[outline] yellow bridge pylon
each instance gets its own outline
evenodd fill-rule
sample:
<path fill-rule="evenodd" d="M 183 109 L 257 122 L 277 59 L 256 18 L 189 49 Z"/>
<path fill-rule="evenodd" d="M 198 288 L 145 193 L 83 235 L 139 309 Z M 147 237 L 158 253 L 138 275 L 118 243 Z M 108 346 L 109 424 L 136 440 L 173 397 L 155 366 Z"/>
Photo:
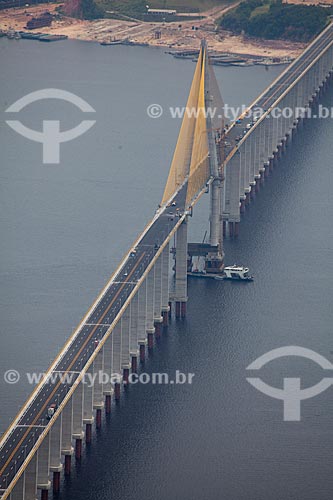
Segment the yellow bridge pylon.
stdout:
<path fill-rule="evenodd" d="M 205 56 L 203 47 L 201 48 L 184 114 L 178 138 L 162 200 L 162 204 L 170 200 L 183 184 L 186 179 L 191 180 L 191 187 L 188 191 L 187 200 L 191 197 L 200 178 L 207 177 L 207 172 L 208 144 L 206 127 L 204 93 L 205 81 L 204 62 Z M 203 165 L 204 173 L 198 175 Z"/>

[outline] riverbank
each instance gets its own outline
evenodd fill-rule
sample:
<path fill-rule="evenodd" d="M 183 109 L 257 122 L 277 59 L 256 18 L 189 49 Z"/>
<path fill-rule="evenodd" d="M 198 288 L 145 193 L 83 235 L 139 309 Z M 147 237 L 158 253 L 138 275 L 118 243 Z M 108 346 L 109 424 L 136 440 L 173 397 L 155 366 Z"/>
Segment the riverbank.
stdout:
<path fill-rule="evenodd" d="M 202 39 L 206 39 L 210 49 L 219 53 L 247 55 L 280 58 L 296 58 L 304 48 L 305 44 L 278 40 L 264 40 L 249 39 L 240 35 L 235 36 L 228 32 L 224 31 L 217 32 L 215 22 L 222 14 L 232 7 L 228 6 L 223 8 L 214 8 L 204 14 L 204 19 L 193 21 L 165 23 L 147 23 L 136 21 L 123 21 L 112 19 L 105 19 L 90 21 L 76 19 L 63 16 L 53 21 L 51 27 L 37 28 L 39 32 L 53 34 L 65 35 L 72 39 L 100 42 L 108 42 L 114 40 L 128 40 L 137 44 L 147 44 L 154 47 L 171 48 L 175 50 L 185 50 L 198 49 Z M 17 31 L 23 30 L 28 20 L 39 15 L 47 9 L 53 14 L 59 5 L 50 3 L 21 8 L 9 9 L 1 11 L 0 30 L 13 29 Z"/>

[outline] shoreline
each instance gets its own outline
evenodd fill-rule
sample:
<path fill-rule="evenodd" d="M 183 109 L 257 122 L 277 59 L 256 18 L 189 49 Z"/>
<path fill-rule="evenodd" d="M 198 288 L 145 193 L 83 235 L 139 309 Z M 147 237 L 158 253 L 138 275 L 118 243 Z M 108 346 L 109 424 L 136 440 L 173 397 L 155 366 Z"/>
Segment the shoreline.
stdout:
<path fill-rule="evenodd" d="M 198 50 L 202 39 L 206 40 L 211 51 L 217 54 L 224 54 L 270 58 L 296 58 L 304 49 L 307 44 L 278 40 L 270 40 L 252 39 L 242 36 L 237 36 L 225 31 L 216 31 L 215 22 L 222 14 L 234 6 L 234 5 L 222 8 L 216 8 L 206 12 L 204 19 L 193 21 L 163 23 L 134 21 L 121 21 L 113 19 L 102 19 L 93 21 L 81 20 L 63 16 L 59 19 L 55 19 L 50 26 L 27 31 L 32 33 L 37 32 L 53 35 L 66 35 L 69 39 L 98 42 L 109 42 L 115 40 L 124 42 L 129 41 L 131 45 L 144 45 L 162 48 L 169 51 L 180 52 L 188 50 Z M 40 4 L 28 7 L 7 9 L 1 11 L 0 30 L 7 31 L 11 29 L 18 31 L 25 31 L 25 26 L 30 17 L 36 17 L 47 10 L 53 14 L 58 4 L 52 3 L 48 4 Z M 156 38 L 159 32 L 161 38 Z"/>

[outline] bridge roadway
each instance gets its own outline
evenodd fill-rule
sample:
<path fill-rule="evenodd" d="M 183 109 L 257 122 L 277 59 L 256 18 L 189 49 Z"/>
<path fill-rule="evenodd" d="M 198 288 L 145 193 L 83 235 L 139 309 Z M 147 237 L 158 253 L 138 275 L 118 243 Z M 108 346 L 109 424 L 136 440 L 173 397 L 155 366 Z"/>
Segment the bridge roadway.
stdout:
<path fill-rule="evenodd" d="M 331 23 L 308 47 L 293 63 L 289 65 L 283 73 L 253 102 L 249 108 L 253 111 L 257 108 L 267 112 L 270 108 L 287 89 L 307 68 L 311 63 L 329 44 L 333 42 L 333 23 Z M 246 128 L 247 124 L 256 125 L 253 121 L 253 116 L 248 116 L 244 113 L 240 118 L 242 122 L 238 123 L 234 122 L 232 126 L 226 131 L 226 141 L 230 143 L 230 146 L 226 146 L 225 150 L 227 162 L 237 150 L 237 145 L 247 137 L 251 130 Z"/>
<path fill-rule="evenodd" d="M 130 253 L 114 276 L 109 286 L 89 315 L 70 343 L 65 348 L 60 359 L 52 371 L 52 379 L 41 384 L 31 402 L 18 417 L 11 430 L 5 436 L 0 448 L 0 497 L 12 481 L 47 425 L 51 424 L 47 419 L 47 409 L 53 403 L 60 405 L 95 350 L 95 341 L 102 339 L 136 285 L 155 256 L 159 248 L 168 238 L 173 230 L 184 214 L 186 195 L 186 183 L 172 200 L 177 205 L 158 210 L 150 226 L 143 234 L 136 245 L 136 252 Z M 65 374 L 70 375 L 71 380 L 64 384 L 60 377 Z"/>

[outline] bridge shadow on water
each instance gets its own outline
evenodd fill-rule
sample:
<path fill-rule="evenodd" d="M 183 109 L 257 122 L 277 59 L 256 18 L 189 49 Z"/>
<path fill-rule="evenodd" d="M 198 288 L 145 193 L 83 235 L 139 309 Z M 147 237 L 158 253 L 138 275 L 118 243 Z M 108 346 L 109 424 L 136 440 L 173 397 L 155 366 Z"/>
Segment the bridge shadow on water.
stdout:
<path fill-rule="evenodd" d="M 333 407 L 331 394 L 327 392 L 302 404 L 302 422 L 283 422 L 282 402 L 260 394 L 246 382 L 248 364 L 268 350 L 286 345 L 298 345 L 314 349 L 329 358 L 332 347 L 331 335 L 332 313 L 329 297 L 332 292 L 331 280 L 326 270 L 333 265 L 332 203 L 327 202 L 331 199 L 333 175 L 331 167 L 333 120 L 308 120 L 299 131 L 293 142 L 248 209 L 241 223 L 239 239 L 225 241 L 226 262 L 248 265 L 255 276 L 254 283 L 235 283 L 189 278 L 188 317 L 180 322 L 174 319 L 139 370 L 148 373 L 167 373 L 174 380 L 176 370 L 194 373 L 193 384 L 138 384 L 124 390 L 119 404 L 113 404 L 111 415 L 104 417 L 101 430 L 94 432 L 93 442 L 86 450 L 80 463 L 73 466 L 70 481 L 65 479 L 59 500 L 132 500 L 136 498 L 167 500 L 281 500 L 330 500 L 333 483 L 330 465 L 332 450 L 324 430 L 329 428 Z M 322 378 L 321 370 L 308 361 L 281 359 L 262 369 L 259 376 L 270 384 L 281 388 L 283 376 L 301 376 L 303 386 L 311 386 Z M 321 103 L 329 107 L 332 100 L 332 86 Z M 195 228 L 197 235 L 204 230 L 204 226 Z M 191 224 L 196 225 L 196 209 Z"/>

